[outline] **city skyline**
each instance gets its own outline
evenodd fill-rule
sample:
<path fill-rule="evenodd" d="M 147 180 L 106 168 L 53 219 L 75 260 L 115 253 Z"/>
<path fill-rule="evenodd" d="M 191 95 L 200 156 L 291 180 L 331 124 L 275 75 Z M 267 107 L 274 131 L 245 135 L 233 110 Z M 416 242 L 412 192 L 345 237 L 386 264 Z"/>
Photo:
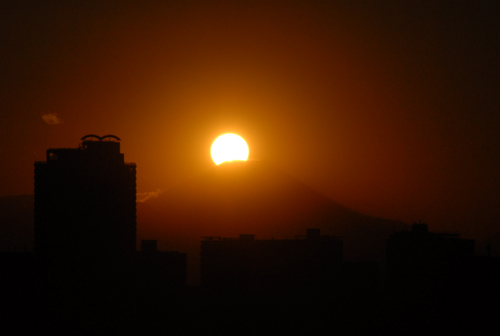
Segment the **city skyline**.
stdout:
<path fill-rule="evenodd" d="M 495 325 L 488 302 L 497 301 L 500 258 L 491 255 L 491 245 L 486 256 L 477 256 L 474 239 L 461 239 L 458 234 L 432 233 L 424 223 L 413 224 L 410 231 L 405 223 L 366 216 L 337 204 L 274 167 L 259 161 L 233 161 L 222 163 L 190 185 L 184 185 L 172 200 L 161 195 L 147 203 L 153 221 L 140 245 L 136 235 L 136 163 L 126 163 L 120 149 L 121 139 L 114 135 L 101 136 L 90 134 L 83 137 L 77 148 L 48 148 L 45 162 L 35 161 L 34 251 L 0 251 L 1 294 L 8 309 L 5 328 L 27 331 L 78 331 L 86 334 L 101 331 L 113 333 L 123 330 L 134 333 L 146 330 L 151 333 L 210 332 L 233 334 L 244 327 L 243 334 L 259 331 L 302 330 L 314 334 L 333 332 L 366 334 L 375 331 L 398 335 L 410 328 L 418 333 L 434 330 L 493 329 Z M 171 243 L 167 251 L 158 248 L 159 239 L 166 239 Z M 449 324 L 460 316 L 468 317 L 459 324 Z M 231 233 L 245 231 L 236 238 Z"/>

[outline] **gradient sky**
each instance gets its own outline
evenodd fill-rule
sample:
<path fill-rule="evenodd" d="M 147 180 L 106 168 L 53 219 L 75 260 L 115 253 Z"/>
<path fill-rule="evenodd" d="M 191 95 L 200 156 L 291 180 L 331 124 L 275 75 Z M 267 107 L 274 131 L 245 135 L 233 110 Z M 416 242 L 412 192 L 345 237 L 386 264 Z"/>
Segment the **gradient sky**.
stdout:
<path fill-rule="evenodd" d="M 137 192 L 165 190 L 212 166 L 209 146 L 218 135 L 228 132 L 238 133 L 248 141 L 251 159 L 267 160 L 339 203 L 366 214 L 411 222 L 424 220 L 435 230 L 455 231 L 482 239 L 500 230 L 500 65 L 500 10 L 495 1 L 339 1 L 14 1 L 0 2 L 0 196 L 33 194 L 33 161 L 45 159 L 46 148 L 77 147 L 82 136 L 88 134 L 114 134 L 122 138 L 122 150 L 127 161 L 137 163 Z"/>

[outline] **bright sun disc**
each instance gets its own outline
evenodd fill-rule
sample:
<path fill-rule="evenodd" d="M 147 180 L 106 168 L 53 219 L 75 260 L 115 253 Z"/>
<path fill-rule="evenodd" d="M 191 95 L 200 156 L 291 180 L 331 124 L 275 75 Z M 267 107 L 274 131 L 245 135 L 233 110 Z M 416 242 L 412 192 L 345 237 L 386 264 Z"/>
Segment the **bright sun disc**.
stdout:
<path fill-rule="evenodd" d="M 211 149 L 211 155 L 214 162 L 218 165 L 223 162 L 230 161 L 239 160 L 246 161 L 249 154 L 249 150 L 247 145 L 244 139 L 239 136 L 235 134 L 225 134 L 218 137 L 213 143 Z"/>

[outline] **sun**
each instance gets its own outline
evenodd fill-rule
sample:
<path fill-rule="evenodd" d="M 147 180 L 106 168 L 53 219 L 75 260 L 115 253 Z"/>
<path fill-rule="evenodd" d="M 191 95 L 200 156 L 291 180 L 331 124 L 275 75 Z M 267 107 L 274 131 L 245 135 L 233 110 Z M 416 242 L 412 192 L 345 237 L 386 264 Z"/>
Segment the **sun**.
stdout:
<path fill-rule="evenodd" d="M 211 154 L 212 158 L 216 165 L 218 165 L 224 162 L 237 160 L 246 161 L 248 158 L 249 153 L 249 149 L 244 139 L 236 134 L 232 134 L 228 133 L 220 136 L 213 142 L 211 149 Z"/>

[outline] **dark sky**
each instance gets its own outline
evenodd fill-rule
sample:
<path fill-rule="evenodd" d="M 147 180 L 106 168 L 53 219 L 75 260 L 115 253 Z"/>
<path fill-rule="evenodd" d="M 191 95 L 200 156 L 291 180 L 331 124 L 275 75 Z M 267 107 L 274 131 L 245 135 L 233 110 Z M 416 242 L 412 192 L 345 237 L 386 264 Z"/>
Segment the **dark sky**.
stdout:
<path fill-rule="evenodd" d="M 248 141 L 251 159 L 267 160 L 327 196 L 361 213 L 412 222 L 424 219 L 435 230 L 459 231 L 467 236 L 486 237 L 500 230 L 500 65 L 500 10 L 494 1 L 309 1 L 15 1 L 0 2 L 0 196 L 33 194 L 33 161 L 44 160 L 46 148 L 77 147 L 81 137 L 89 133 L 121 136 L 126 161 L 137 162 L 138 192 L 165 190 L 213 165 L 209 146 L 218 135 L 228 132 L 238 133 Z"/>

